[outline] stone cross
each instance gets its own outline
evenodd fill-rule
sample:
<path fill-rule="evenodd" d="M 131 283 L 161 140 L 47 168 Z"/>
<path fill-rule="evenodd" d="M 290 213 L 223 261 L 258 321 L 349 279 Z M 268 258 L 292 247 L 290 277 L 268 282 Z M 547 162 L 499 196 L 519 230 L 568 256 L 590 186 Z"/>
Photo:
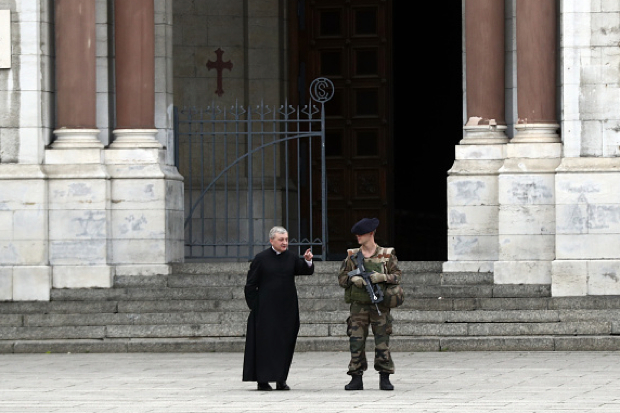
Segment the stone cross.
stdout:
<path fill-rule="evenodd" d="M 215 51 L 217 58 L 215 62 L 209 60 L 206 65 L 209 70 L 216 69 L 217 73 L 217 90 L 214 92 L 221 97 L 224 93 L 222 86 L 222 73 L 223 69 L 228 69 L 230 72 L 233 66 L 233 64 L 229 61 L 224 63 L 222 59 L 223 52 L 220 47 Z"/>

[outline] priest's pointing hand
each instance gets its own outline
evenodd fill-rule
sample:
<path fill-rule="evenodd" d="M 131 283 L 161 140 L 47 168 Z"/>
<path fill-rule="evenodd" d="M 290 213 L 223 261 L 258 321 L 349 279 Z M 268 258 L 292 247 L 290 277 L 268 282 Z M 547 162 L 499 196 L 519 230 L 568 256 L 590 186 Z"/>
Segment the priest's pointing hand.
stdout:
<path fill-rule="evenodd" d="M 313 255 L 310 248 L 309 249 L 308 248 L 304 254 L 304 259 L 311 262 L 313 258 Z"/>

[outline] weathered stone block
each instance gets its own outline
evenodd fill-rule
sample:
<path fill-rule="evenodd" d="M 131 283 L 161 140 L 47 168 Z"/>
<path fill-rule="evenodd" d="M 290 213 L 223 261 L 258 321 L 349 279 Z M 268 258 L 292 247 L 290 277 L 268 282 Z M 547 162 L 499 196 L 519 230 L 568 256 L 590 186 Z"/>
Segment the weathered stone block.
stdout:
<path fill-rule="evenodd" d="M 574 234 L 557 234 L 556 239 L 556 249 L 557 259 L 561 260 L 590 259 L 616 259 L 620 258 L 620 250 L 616 247 L 620 241 L 620 234 L 582 234 L 578 236 Z"/>
<path fill-rule="evenodd" d="M 498 239 L 496 235 L 454 235 L 448 234 L 448 260 L 467 261 L 497 260 L 499 256 L 498 245 Z"/>
<path fill-rule="evenodd" d="M 12 300 L 13 296 L 13 271 L 12 267 L 0 267 L 0 301 Z"/>
<path fill-rule="evenodd" d="M 538 235 L 534 234 L 526 235 L 521 234 L 515 235 L 511 234 L 507 235 L 499 234 L 499 256 L 501 260 L 506 261 L 535 260 L 553 260 L 555 257 L 554 243 L 555 239 L 554 235 Z"/>
<path fill-rule="evenodd" d="M 32 210 L 39 209 L 45 209 L 47 202 L 47 192 L 45 187 L 46 182 L 42 180 L 29 180 L 16 179 L 12 180 L 0 180 L 0 210 L 19 210 L 28 209 Z"/>
<path fill-rule="evenodd" d="M 104 210 L 90 210 L 77 209 L 73 210 L 49 210 L 50 222 L 49 239 L 53 241 L 59 241 L 74 242 L 77 240 L 89 240 L 87 241 L 99 240 L 107 238 L 108 213 Z"/>
<path fill-rule="evenodd" d="M 620 175 L 619 173 L 600 172 L 588 172 L 584 171 L 583 173 L 558 173 L 556 180 L 556 188 L 557 204 L 562 205 L 616 204 L 620 203 L 620 192 L 616 185 Z M 597 166 L 591 163 L 584 165 L 577 165 L 573 168 L 583 168 L 590 169 Z M 605 166 L 601 163 L 601 167 Z"/>
<path fill-rule="evenodd" d="M 33 240 L 38 241 L 45 240 L 48 235 L 48 215 L 47 211 L 42 209 L 31 210 L 18 210 L 13 213 L 13 240 Z"/>
<path fill-rule="evenodd" d="M 497 284 L 551 284 L 552 280 L 552 266 L 550 261 L 514 261 L 496 261 L 494 267 L 494 282 Z"/>
<path fill-rule="evenodd" d="M 552 262 L 552 294 L 554 297 L 569 296 L 580 296 L 587 295 L 588 291 L 587 278 L 587 261 L 583 260 L 556 260 Z"/>
<path fill-rule="evenodd" d="M 499 191 L 498 195 L 500 205 L 530 205 L 535 204 L 540 205 L 555 203 L 554 175 L 550 174 L 541 174 L 537 175 L 529 174 L 500 174 L 499 179 Z"/>
<path fill-rule="evenodd" d="M 30 300 L 37 301 L 49 301 L 50 297 L 51 281 L 51 274 L 50 267 L 19 266 L 13 268 L 13 300 L 18 301 L 26 301 Z"/>
<path fill-rule="evenodd" d="M 474 234 L 488 235 L 497 234 L 498 228 L 498 206 L 453 206 L 448 209 L 448 225 L 450 230 L 450 234 L 457 235 L 476 235 Z"/>
<path fill-rule="evenodd" d="M 12 241 L 0 240 L 0 262 L 4 265 L 44 265 L 47 263 L 48 251 L 48 242 L 43 240 L 31 241 L 19 241 L 21 240 Z"/>
<path fill-rule="evenodd" d="M 497 188 L 497 176 L 450 176 L 448 179 L 448 204 L 451 206 L 464 205 L 462 206 L 485 205 L 498 205 Z"/>
<path fill-rule="evenodd" d="M 113 267 L 107 266 L 54 266 L 52 273 L 52 286 L 55 288 L 111 288 L 113 285 L 114 272 Z"/>
<path fill-rule="evenodd" d="M 122 209 L 122 210 L 112 210 L 112 238 L 117 239 L 159 239 L 166 238 L 166 210 L 134 210 Z"/>
<path fill-rule="evenodd" d="M 588 294 L 593 295 L 620 295 L 620 260 L 596 260 L 588 262 L 587 281 L 588 279 Z"/>
<path fill-rule="evenodd" d="M 555 234 L 555 205 L 501 205 L 499 208 L 499 234 Z"/>
<path fill-rule="evenodd" d="M 60 179 L 53 179 L 49 181 L 49 209 L 105 209 L 107 206 L 109 181 L 105 179 L 74 179 L 70 180 Z M 58 149 L 56 152 L 64 152 Z"/>
<path fill-rule="evenodd" d="M 14 211 L 0 211 L 0 240 L 13 240 L 13 224 L 14 222 L 13 217 Z"/>
<path fill-rule="evenodd" d="M 165 263 L 166 251 L 165 252 L 166 243 L 165 239 L 119 239 L 113 241 L 112 250 L 112 261 L 116 264 L 161 264 Z"/>
<path fill-rule="evenodd" d="M 166 187 L 163 180 L 146 179 L 116 179 L 112 181 L 111 194 L 111 209 L 128 209 L 132 210 L 147 209 L 165 209 L 166 191 Z"/>

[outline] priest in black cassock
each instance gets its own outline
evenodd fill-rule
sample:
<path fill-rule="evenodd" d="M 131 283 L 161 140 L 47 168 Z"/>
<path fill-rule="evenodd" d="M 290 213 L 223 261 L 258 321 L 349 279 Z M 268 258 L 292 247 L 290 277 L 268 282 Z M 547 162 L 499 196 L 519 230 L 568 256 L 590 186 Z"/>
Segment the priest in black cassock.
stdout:
<path fill-rule="evenodd" d="M 290 390 L 286 382 L 292 360 L 300 324 L 298 299 L 294 275 L 313 275 L 314 267 L 312 261 L 313 255 L 309 248 L 305 253 L 303 258 L 288 250 L 288 233 L 285 228 L 276 226 L 269 232 L 271 247 L 257 254 L 252 261 L 247 276 L 247 281 L 244 289 L 246 302 L 251 311 L 248 318 L 243 371 L 243 381 L 257 381 L 259 390 L 273 390 L 268 382 L 275 382 L 277 390 Z"/>

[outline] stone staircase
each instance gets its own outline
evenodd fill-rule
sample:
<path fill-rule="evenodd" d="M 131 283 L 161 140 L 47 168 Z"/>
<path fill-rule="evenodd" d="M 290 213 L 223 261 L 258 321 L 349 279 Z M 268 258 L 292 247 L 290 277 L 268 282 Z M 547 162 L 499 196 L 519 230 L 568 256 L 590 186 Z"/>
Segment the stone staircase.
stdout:
<path fill-rule="evenodd" d="M 175 266 L 172 276 L 117 277 L 114 289 L 54 289 L 49 302 L 0 302 L 0 353 L 89 352 L 184 352 L 243 351 L 245 327 L 248 313 L 242 292 L 249 263 L 188 263 Z M 403 306 L 393 311 L 394 323 L 391 345 L 393 351 L 489 351 L 620 350 L 620 332 L 620 296 L 569 297 L 551 298 L 550 285 L 493 285 L 491 273 L 441 273 L 441 262 L 401 262 L 406 300 Z M 341 289 L 335 280 L 339 262 L 317 262 L 315 275 L 297 278 L 302 323 L 298 341 L 298 351 L 348 351 L 345 323 L 348 313 Z M 367 349 L 373 349 L 371 334 Z"/>

